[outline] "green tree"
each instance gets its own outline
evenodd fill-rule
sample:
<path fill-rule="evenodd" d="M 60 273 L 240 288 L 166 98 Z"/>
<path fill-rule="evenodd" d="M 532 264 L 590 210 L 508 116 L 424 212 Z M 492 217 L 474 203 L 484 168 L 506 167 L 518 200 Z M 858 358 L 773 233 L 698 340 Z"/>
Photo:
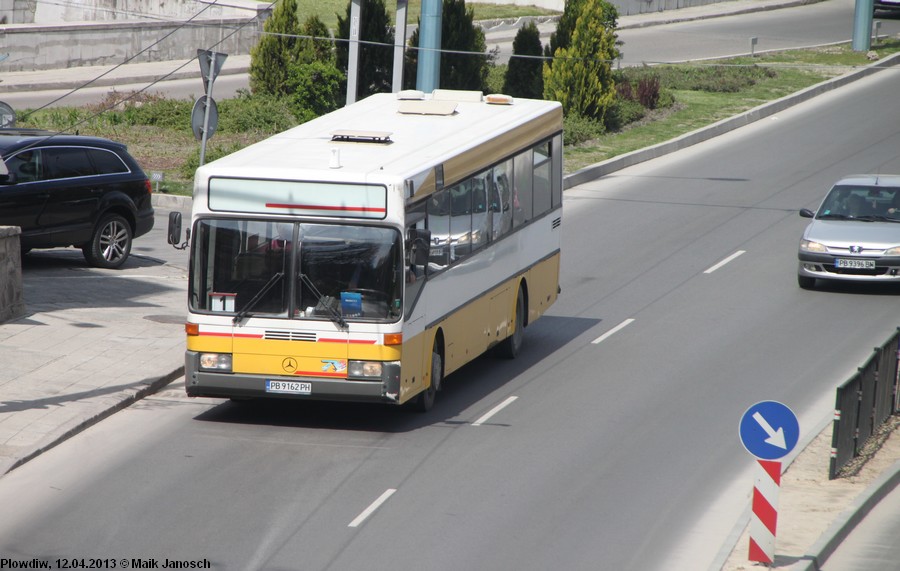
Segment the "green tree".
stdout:
<path fill-rule="evenodd" d="M 393 71 L 393 51 L 394 35 L 389 17 L 386 10 L 384 0 L 367 0 L 364 5 L 364 12 L 361 17 L 360 40 L 368 43 L 360 43 L 358 59 L 357 98 L 362 99 L 372 94 L 391 91 Z M 350 19 L 351 3 L 348 1 L 345 16 L 337 15 L 338 25 L 338 37 L 346 40 L 350 38 Z M 348 42 L 340 41 L 336 47 L 338 69 L 348 74 L 349 52 Z"/>
<path fill-rule="evenodd" d="M 509 62 L 503 88 L 503 93 L 517 97 L 540 99 L 543 95 L 542 60 L 537 57 L 514 57 L 518 56 L 542 56 L 542 45 L 540 39 L 540 33 L 533 20 L 521 27 L 517 33 L 513 43 L 513 56 Z"/>
<path fill-rule="evenodd" d="M 301 33 L 304 37 L 299 40 L 299 61 L 310 63 L 314 61 L 330 62 L 335 63 L 335 52 L 332 39 L 331 34 L 328 28 L 318 15 L 312 15 L 304 22 Z"/>
<path fill-rule="evenodd" d="M 615 8 L 603 0 L 583 0 L 582 9 L 572 33 L 570 48 L 556 48 L 553 64 L 545 63 L 543 69 L 545 99 L 554 99 L 560 101 L 566 114 L 573 114 L 603 122 L 607 110 L 614 101 L 616 93 L 611 64 L 616 52 L 616 29 L 608 27 L 608 22 L 616 19 L 609 16 L 608 11 L 615 13 Z"/>
<path fill-rule="evenodd" d="M 563 13 L 558 21 L 556 30 L 551 34 L 548 45 L 544 49 L 544 55 L 552 58 L 559 48 L 570 48 L 572 41 L 572 33 L 576 26 L 585 4 L 599 3 L 608 5 L 603 7 L 602 19 L 602 26 L 609 30 L 615 30 L 617 26 L 617 11 L 613 5 L 609 4 L 604 0 L 566 0 Z M 552 68 L 552 59 L 549 64 Z M 618 50 L 615 55 L 618 57 Z"/>
<path fill-rule="evenodd" d="M 297 36 L 299 32 L 296 0 L 281 0 L 263 26 L 264 33 L 257 44 L 251 50 L 251 61 L 249 71 L 250 88 L 254 92 L 284 95 L 288 64 L 296 59 L 299 47 Z"/>
<path fill-rule="evenodd" d="M 343 101 L 340 96 L 342 88 L 345 84 L 345 76 L 333 63 L 325 61 L 311 61 L 311 62 L 292 64 L 289 69 L 287 83 L 290 93 L 289 97 L 291 110 L 301 123 L 337 109 L 341 106 Z"/>
<path fill-rule="evenodd" d="M 486 52 L 487 48 L 483 30 L 474 24 L 474 9 L 466 7 L 465 0 L 443 0 L 441 22 L 441 50 L 439 84 L 440 88 L 484 91 L 487 87 L 488 74 L 496 56 Z M 415 87 L 418 62 L 418 49 L 407 50 L 404 72 L 404 84 L 409 87 Z M 410 36 L 409 45 L 414 48 L 419 47 L 419 27 Z"/>

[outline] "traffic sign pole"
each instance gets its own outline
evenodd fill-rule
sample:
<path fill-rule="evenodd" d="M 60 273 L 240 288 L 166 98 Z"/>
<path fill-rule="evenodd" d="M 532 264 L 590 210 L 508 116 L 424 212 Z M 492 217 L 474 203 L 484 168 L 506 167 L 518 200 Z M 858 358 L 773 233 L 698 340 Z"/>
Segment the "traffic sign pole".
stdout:
<path fill-rule="evenodd" d="M 781 467 L 781 461 L 757 460 L 752 503 L 752 512 L 750 524 L 749 561 L 773 564 L 777 522 L 777 511 L 780 489 Z"/>
<path fill-rule="evenodd" d="M 796 416 L 790 408 L 776 401 L 763 401 L 748 408 L 742 417 L 739 426 L 739 435 L 745 449 L 758 459 L 755 472 L 750 529 L 749 560 L 769 565 L 774 562 L 778 501 L 781 476 L 781 459 L 793 450 L 799 439 L 799 424 Z"/>

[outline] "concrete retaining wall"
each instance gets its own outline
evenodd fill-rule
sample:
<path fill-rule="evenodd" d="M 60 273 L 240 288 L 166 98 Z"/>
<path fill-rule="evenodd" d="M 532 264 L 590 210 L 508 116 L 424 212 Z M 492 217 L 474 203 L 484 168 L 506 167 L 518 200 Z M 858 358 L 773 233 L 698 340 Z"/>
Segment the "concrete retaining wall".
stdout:
<path fill-rule="evenodd" d="M 0 226 L 0 323 L 19 318 L 25 314 L 25 307 L 21 263 L 20 240 L 20 228 Z"/>
<path fill-rule="evenodd" d="M 29 23 L 0 25 L 0 51 L 7 52 L 10 56 L 0 63 L 0 71 L 27 71 L 99 65 L 114 65 L 129 62 L 165 61 L 195 58 L 197 48 L 211 49 L 230 54 L 248 54 L 251 47 L 257 43 L 263 22 L 270 12 L 266 3 L 253 3 L 251 9 L 239 11 L 242 15 L 215 19 L 178 20 L 160 19 L 137 21 L 84 22 L 44 24 Z M 0 0 L 0 14 L 7 17 L 2 8 L 13 0 Z M 194 14 L 198 11 L 194 2 Z"/>

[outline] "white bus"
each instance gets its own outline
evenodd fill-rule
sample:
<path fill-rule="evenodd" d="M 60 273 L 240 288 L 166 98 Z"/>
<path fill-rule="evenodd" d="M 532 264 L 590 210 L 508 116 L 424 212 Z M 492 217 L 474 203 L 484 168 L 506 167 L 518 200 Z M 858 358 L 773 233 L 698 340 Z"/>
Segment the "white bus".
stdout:
<path fill-rule="evenodd" d="M 296 127 L 198 168 L 193 193 L 185 382 L 187 395 L 234 398 L 270 397 L 380 402 L 430 409 L 444 377 L 491 348 L 512 358 L 521 350 L 525 327 L 544 313 L 556 300 L 559 290 L 562 183 L 562 111 L 559 103 L 437 89 L 431 96 L 416 92 L 376 95 Z M 168 235 L 171 243 L 178 242 L 181 223 L 175 212 Z"/>

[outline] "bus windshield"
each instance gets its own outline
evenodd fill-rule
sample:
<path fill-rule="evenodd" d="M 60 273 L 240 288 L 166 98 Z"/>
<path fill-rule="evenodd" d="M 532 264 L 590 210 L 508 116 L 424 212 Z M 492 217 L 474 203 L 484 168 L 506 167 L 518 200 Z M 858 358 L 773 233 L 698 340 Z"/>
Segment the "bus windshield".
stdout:
<path fill-rule="evenodd" d="M 192 278 L 189 292 L 191 310 L 234 315 L 236 324 L 244 317 L 260 315 L 271 318 L 329 320 L 342 324 L 346 321 L 393 322 L 399 319 L 402 307 L 403 269 L 401 235 L 397 229 L 370 226 L 236 219 L 202 219 L 197 222 L 192 260 Z"/>

